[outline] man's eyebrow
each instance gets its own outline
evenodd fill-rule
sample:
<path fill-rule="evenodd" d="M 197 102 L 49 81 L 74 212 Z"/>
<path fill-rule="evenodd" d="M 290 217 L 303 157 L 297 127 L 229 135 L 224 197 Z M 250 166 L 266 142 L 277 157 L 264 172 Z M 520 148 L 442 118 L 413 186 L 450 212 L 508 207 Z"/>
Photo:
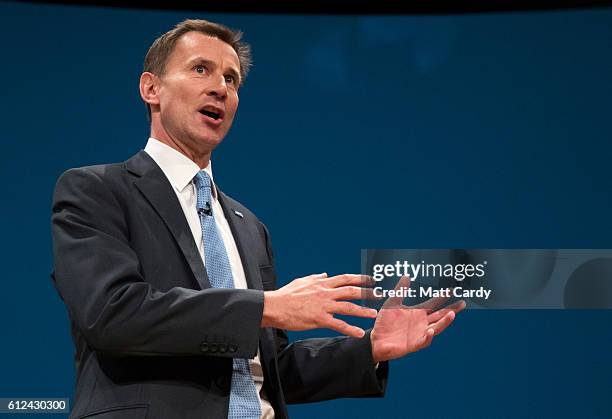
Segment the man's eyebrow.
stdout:
<path fill-rule="evenodd" d="M 188 64 L 190 67 L 197 64 L 203 64 L 212 67 L 216 68 L 217 64 L 213 61 L 212 61 L 199 56 L 189 60 Z M 230 67 L 227 71 L 239 82 L 241 81 L 239 72 L 232 67 Z"/>
<path fill-rule="evenodd" d="M 204 64 L 209 66 L 216 67 L 216 64 L 212 61 L 199 56 L 197 56 L 188 61 L 189 66 L 197 64 Z"/>

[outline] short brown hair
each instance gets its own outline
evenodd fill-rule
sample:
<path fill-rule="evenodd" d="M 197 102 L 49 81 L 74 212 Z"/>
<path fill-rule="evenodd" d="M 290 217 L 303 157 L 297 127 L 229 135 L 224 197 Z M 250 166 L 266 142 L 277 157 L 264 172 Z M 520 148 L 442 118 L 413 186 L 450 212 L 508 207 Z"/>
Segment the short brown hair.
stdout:
<path fill-rule="evenodd" d="M 240 67 L 240 84 L 243 84 L 252 65 L 252 60 L 251 49 L 249 45 L 241 40 L 243 35 L 242 31 L 230 29 L 224 25 L 200 19 L 188 19 L 179 23 L 171 30 L 158 37 L 153 43 L 146 54 L 143 68 L 143 72 L 149 72 L 158 76 L 163 76 L 165 73 L 167 61 L 174 50 L 177 42 L 184 34 L 194 31 L 203 33 L 210 36 L 215 37 L 228 44 L 234 49 L 238 56 Z M 150 105 L 146 104 L 148 112 L 149 120 L 151 120 L 151 112 Z"/>

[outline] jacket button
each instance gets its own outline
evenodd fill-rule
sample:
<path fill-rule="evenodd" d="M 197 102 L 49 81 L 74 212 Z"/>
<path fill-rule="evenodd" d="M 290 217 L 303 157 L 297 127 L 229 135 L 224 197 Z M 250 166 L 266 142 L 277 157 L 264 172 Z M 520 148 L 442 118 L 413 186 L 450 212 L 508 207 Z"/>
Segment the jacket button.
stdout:
<path fill-rule="evenodd" d="M 214 353 L 216 353 L 218 349 L 218 347 L 217 343 L 210 343 L 209 348 L 209 352 Z"/>
<path fill-rule="evenodd" d="M 219 353 L 223 353 L 227 352 L 228 348 L 228 345 L 223 343 L 222 343 L 218 345 L 218 351 Z"/>
<path fill-rule="evenodd" d="M 229 352 L 231 353 L 235 353 L 237 351 L 238 347 L 238 345 L 234 344 L 230 344 L 229 347 Z"/>
<path fill-rule="evenodd" d="M 204 342 L 202 342 L 200 346 L 200 348 L 201 352 L 205 353 L 209 351 L 208 343 Z"/>

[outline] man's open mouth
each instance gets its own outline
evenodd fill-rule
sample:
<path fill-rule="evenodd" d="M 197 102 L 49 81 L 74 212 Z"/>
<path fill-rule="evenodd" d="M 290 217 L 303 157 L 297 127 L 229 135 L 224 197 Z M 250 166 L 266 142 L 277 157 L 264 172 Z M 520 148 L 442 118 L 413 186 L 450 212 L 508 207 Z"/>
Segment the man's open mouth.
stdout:
<path fill-rule="evenodd" d="M 200 113 L 216 121 L 222 119 L 224 115 L 224 111 L 218 108 L 211 106 L 206 106 L 198 111 L 200 112 Z"/>

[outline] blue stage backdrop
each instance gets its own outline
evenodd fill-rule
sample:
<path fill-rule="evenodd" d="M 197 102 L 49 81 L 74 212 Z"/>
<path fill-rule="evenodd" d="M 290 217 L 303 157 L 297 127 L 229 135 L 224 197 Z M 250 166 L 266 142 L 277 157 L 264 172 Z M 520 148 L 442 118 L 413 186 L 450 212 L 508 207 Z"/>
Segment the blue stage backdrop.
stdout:
<path fill-rule="evenodd" d="M 252 209 L 271 230 L 281 284 L 303 275 L 325 271 L 331 274 L 360 271 L 360 248 L 612 248 L 612 143 L 612 9 L 449 16 L 389 16 L 383 17 L 208 14 L 0 3 L 0 35 L 3 39 L 1 116 L 2 242 L 3 287 L 0 308 L 2 343 L 0 350 L 0 397 L 72 397 L 74 381 L 73 351 L 67 314 L 48 277 L 52 267 L 50 224 L 51 193 L 58 175 L 70 167 L 124 160 L 143 147 L 149 135 L 145 108 L 138 94 L 138 81 L 147 47 L 159 35 L 184 18 L 204 18 L 242 29 L 254 52 L 254 67 L 240 94 L 240 105 L 233 129 L 213 156 L 215 179 L 225 191 Z M 480 310 L 466 312 L 428 349 L 392 363 L 388 391 L 385 399 L 349 399 L 289 407 L 293 418 L 374 418 L 609 417 L 612 388 L 612 311 Z M 332 332 L 292 333 L 293 339 L 332 334 Z"/>

